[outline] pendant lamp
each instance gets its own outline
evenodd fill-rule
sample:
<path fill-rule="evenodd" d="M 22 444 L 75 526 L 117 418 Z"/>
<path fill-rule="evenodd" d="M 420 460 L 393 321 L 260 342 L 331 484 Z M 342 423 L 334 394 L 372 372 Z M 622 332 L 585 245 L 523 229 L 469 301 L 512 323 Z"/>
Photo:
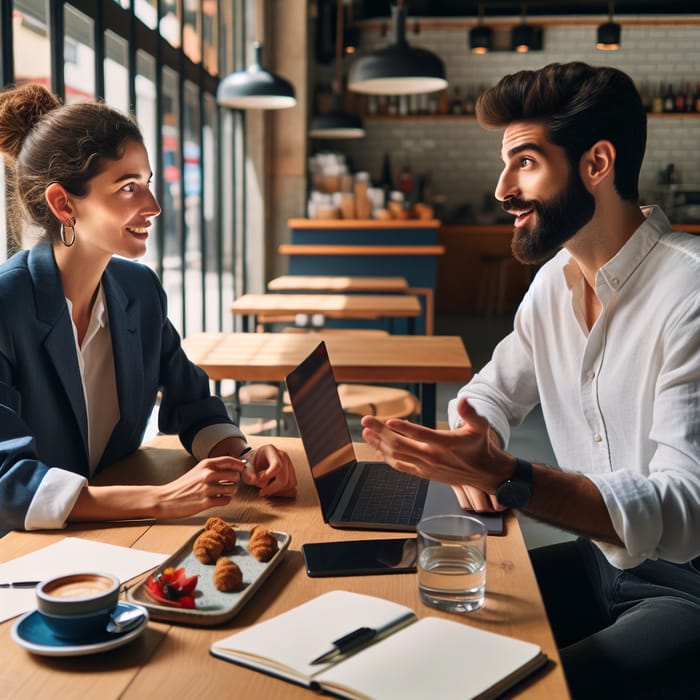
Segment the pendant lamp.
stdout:
<path fill-rule="evenodd" d="M 472 28 L 469 34 L 469 43 L 472 54 L 484 54 L 492 49 L 492 29 L 484 25 L 483 4 L 478 4 L 478 22 L 476 26 Z"/>
<path fill-rule="evenodd" d="M 336 24 L 336 54 L 335 63 L 336 77 L 333 88 L 334 94 L 334 107 L 330 113 L 315 116 L 311 121 L 309 135 L 314 138 L 333 139 L 341 139 L 360 138 L 365 136 L 365 131 L 362 122 L 357 116 L 343 112 L 341 103 L 342 89 L 343 26 L 343 0 L 338 0 Z"/>
<path fill-rule="evenodd" d="M 394 42 L 387 47 L 356 59 L 350 67 L 348 79 L 348 89 L 359 93 L 389 95 L 414 94 L 433 92 L 446 88 L 447 82 L 443 62 L 435 54 L 423 49 L 411 47 L 406 40 L 406 11 L 403 0 L 398 0 L 392 7 L 392 14 L 394 30 Z"/>
<path fill-rule="evenodd" d="M 512 49 L 517 52 L 522 53 L 530 51 L 534 46 L 534 36 L 535 34 L 534 27 L 526 23 L 526 6 L 524 2 L 522 8 L 521 23 L 513 28 L 511 37 Z"/>
<path fill-rule="evenodd" d="M 621 43 L 621 26 L 613 21 L 614 2 L 609 4 L 609 17 L 608 22 L 603 24 L 598 27 L 596 48 L 600 50 L 619 50 Z"/>
<path fill-rule="evenodd" d="M 254 62 L 245 70 L 237 71 L 225 77 L 219 84 L 217 91 L 217 101 L 219 105 L 235 109 L 262 109 L 266 110 L 288 108 L 296 105 L 295 89 L 290 82 L 264 69 L 262 58 L 263 47 L 261 41 L 257 40 L 253 43 L 254 51 Z M 262 13 L 261 4 L 263 0 L 258 0 L 257 4 L 256 31 L 260 35 L 262 24 Z"/>

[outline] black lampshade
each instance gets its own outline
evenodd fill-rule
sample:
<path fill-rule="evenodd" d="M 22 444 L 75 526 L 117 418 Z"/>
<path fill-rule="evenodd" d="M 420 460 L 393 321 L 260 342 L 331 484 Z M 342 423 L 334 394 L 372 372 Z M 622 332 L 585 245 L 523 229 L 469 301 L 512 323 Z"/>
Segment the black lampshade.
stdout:
<path fill-rule="evenodd" d="M 340 139 L 361 138 L 365 136 L 365 130 L 359 117 L 338 110 L 330 113 L 314 116 L 311 121 L 309 131 L 309 135 L 314 138 L 331 139 Z"/>
<path fill-rule="evenodd" d="M 513 28 L 511 37 L 512 49 L 517 52 L 527 52 L 535 47 L 535 28 L 531 25 L 525 23 L 521 23 Z"/>
<path fill-rule="evenodd" d="M 334 101 L 333 110 L 329 113 L 314 116 L 311 120 L 309 130 L 309 135 L 314 138 L 329 139 L 342 139 L 361 138 L 365 136 L 365 130 L 359 117 L 344 112 L 342 108 L 342 66 L 344 50 L 343 46 L 345 33 L 343 26 L 343 0 L 338 0 L 336 23 L 336 59 L 335 63 L 336 75 L 334 86 Z"/>
<path fill-rule="evenodd" d="M 217 90 L 217 104 L 235 109 L 280 109 L 296 106 L 296 99 L 294 87 L 287 80 L 265 70 L 262 65 L 262 45 L 255 41 L 254 45 L 255 55 L 254 62 L 245 70 L 235 72 L 222 79 Z"/>
<path fill-rule="evenodd" d="M 484 54 L 492 49 L 492 29 L 483 25 L 477 25 L 471 29 L 469 36 L 469 44 L 472 53 L 479 54 Z"/>
<path fill-rule="evenodd" d="M 426 50 L 409 46 L 405 37 L 406 10 L 402 5 L 392 5 L 395 41 L 387 47 L 356 59 L 350 67 L 348 77 L 348 89 L 359 93 L 391 95 L 427 93 L 443 89 L 447 86 L 444 66 L 440 58 Z"/>
<path fill-rule="evenodd" d="M 360 32 L 359 28 L 355 26 L 347 27 L 343 30 L 343 53 L 347 55 L 352 55 L 357 51 L 360 41 Z"/>
<path fill-rule="evenodd" d="M 621 30 L 621 25 L 612 21 L 610 21 L 599 26 L 597 32 L 597 39 L 596 48 L 602 50 L 616 50 L 620 48 Z"/>

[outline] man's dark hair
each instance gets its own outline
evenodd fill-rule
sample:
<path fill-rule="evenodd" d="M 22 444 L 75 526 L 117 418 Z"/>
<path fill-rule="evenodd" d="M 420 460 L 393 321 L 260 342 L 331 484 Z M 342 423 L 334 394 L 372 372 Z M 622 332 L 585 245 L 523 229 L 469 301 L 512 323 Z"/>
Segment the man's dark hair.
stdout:
<path fill-rule="evenodd" d="M 551 64 L 535 71 L 521 71 L 504 77 L 493 87 L 484 92 L 477 101 L 476 112 L 479 121 L 485 128 L 503 128 L 515 121 L 540 122 L 546 126 L 549 140 L 565 150 L 572 167 L 577 168 L 583 153 L 599 140 L 609 140 L 616 149 L 614 186 L 622 199 L 637 202 L 639 198 L 638 181 L 646 143 L 646 114 L 639 94 L 631 78 L 620 70 L 608 67 L 593 67 L 580 61 L 565 64 Z"/>

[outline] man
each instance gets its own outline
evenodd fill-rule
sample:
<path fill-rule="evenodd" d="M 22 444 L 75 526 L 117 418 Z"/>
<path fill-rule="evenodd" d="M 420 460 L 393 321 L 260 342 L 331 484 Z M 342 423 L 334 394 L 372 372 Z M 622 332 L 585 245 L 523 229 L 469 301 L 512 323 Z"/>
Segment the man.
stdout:
<path fill-rule="evenodd" d="M 532 516 L 580 535 L 578 540 L 536 550 L 531 555 L 573 697 L 668 698 L 700 697 L 700 674 L 695 670 L 700 646 L 700 575 L 691 562 L 700 552 L 700 238 L 675 232 L 659 208 L 639 208 L 638 179 L 646 141 L 646 115 L 631 78 L 615 69 L 572 63 L 508 75 L 479 99 L 476 113 L 483 127 L 504 129 L 501 154 L 504 164 L 494 195 L 515 218 L 513 253 L 521 262 L 544 263 L 519 307 L 513 332 L 498 345 L 490 363 L 450 402 L 450 431 L 436 431 L 395 419 L 363 418 L 363 437 L 397 469 L 454 484 L 463 506 L 481 510 L 515 507 Z M 517 425 L 539 402 L 559 466 L 529 465 L 506 452 L 510 426 Z"/>

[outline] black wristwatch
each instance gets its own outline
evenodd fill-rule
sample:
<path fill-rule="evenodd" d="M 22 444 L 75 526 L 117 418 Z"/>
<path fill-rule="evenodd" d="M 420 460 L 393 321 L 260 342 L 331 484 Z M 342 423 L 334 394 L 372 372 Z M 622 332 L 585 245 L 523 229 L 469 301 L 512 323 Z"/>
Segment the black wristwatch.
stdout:
<path fill-rule="evenodd" d="M 497 487 L 496 496 L 498 503 L 504 506 L 514 508 L 522 508 L 526 506 L 532 497 L 533 489 L 533 468 L 532 464 L 520 459 L 516 459 L 516 464 L 514 472 L 511 478 L 503 482 Z"/>

